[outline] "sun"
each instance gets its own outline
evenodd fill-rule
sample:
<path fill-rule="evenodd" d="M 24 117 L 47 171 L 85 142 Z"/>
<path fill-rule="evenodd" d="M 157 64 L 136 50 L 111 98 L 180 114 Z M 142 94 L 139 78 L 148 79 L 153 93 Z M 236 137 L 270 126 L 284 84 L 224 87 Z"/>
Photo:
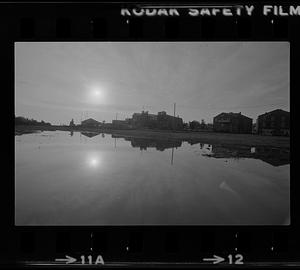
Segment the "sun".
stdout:
<path fill-rule="evenodd" d="M 96 88 L 92 90 L 91 94 L 95 97 L 100 97 L 101 95 L 101 91 L 98 89 Z"/>
<path fill-rule="evenodd" d="M 89 87 L 88 96 L 88 102 L 91 104 L 102 104 L 106 103 L 106 94 L 104 88 L 99 86 L 94 86 L 90 88 Z"/>
<path fill-rule="evenodd" d="M 98 167 L 96 166 L 100 163 L 99 162 L 97 158 L 92 158 L 89 162 L 90 166 L 93 167 Z"/>

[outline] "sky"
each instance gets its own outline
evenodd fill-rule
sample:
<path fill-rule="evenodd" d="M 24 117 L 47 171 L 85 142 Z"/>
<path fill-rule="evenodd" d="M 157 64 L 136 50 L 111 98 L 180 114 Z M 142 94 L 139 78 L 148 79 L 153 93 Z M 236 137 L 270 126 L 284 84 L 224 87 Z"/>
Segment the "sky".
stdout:
<path fill-rule="evenodd" d="M 134 112 L 148 111 L 155 114 L 161 110 L 173 115 L 173 107 L 176 102 L 176 114 L 183 118 L 184 122 L 204 119 L 206 123 L 212 123 L 213 117 L 222 112 L 240 112 L 256 121 L 258 115 L 278 108 L 289 111 L 289 42 L 284 42 L 15 42 L 15 115 L 58 124 L 68 124 L 73 117 L 75 125 L 88 118 L 109 122 L 115 119 L 124 119 L 132 116 Z"/>

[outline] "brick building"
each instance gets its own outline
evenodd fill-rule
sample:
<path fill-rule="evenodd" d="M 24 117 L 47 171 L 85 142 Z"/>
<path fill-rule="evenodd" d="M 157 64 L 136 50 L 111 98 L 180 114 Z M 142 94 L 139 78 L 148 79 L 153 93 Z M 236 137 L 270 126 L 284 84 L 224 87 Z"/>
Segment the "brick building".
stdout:
<path fill-rule="evenodd" d="M 285 136 L 289 136 L 290 134 L 290 112 L 285 111 L 280 109 L 277 109 L 270 112 L 265 112 L 267 113 L 258 116 L 257 123 L 257 134 L 268 135 Z"/>
<path fill-rule="evenodd" d="M 239 133 L 252 133 L 252 119 L 239 113 L 232 113 L 234 112 L 227 113 L 223 112 L 213 118 L 213 130 L 217 132 Z"/>
<path fill-rule="evenodd" d="M 151 114 L 150 115 L 148 111 L 143 111 L 140 113 L 134 113 L 132 117 L 132 125 L 137 128 L 152 128 L 156 127 L 157 117 L 157 115 Z"/>
<path fill-rule="evenodd" d="M 182 130 L 183 128 L 183 122 L 182 118 L 169 115 L 164 111 L 158 113 L 157 115 L 148 113 L 148 111 L 143 111 L 140 113 L 134 113 L 132 117 L 131 123 L 133 127 L 138 128 L 148 128 L 167 129 Z"/>
<path fill-rule="evenodd" d="M 183 128 L 183 119 L 178 116 L 176 117 L 168 115 L 165 111 L 161 111 L 163 112 L 158 112 L 157 119 L 158 128 L 161 129 L 167 129 L 182 130 Z"/>

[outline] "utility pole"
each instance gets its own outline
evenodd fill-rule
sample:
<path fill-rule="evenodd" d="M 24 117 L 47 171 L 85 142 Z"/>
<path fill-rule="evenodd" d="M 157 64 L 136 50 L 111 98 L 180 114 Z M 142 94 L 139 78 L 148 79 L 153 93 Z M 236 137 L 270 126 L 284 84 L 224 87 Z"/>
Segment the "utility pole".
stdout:
<path fill-rule="evenodd" d="M 117 112 L 116 115 L 116 119 L 117 121 L 118 114 Z"/>
<path fill-rule="evenodd" d="M 176 107 L 176 103 L 174 103 L 174 116 L 175 118 Z"/>
<path fill-rule="evenodd" d="M 173 130 L 175 130 L 175 119 L 176 107 L 176 103 L 174 103 L 174 112 L 173 125 Z"/>

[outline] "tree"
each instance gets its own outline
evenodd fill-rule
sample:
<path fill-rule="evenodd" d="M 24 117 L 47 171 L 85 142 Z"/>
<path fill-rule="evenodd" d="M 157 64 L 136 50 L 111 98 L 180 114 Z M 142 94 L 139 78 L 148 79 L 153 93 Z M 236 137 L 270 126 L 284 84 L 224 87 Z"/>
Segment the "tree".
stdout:
<path fill-rule="evenodd" d="M 74 120 L 73 118 L 70 122 L 69 126 L 75 126 L 74 121 Z"/>
<path fill-rule="evenodd" d="M 201 129 L 205 129 L 206 125 L 205 121 L 204 120 L 203 118 L 201 121 Z"/>
<path fill-rule="evenodd" d="M 29 119 L 24 117 L 15 117 L 15 125 L 33 125 L 37 126 L 44 125 L 51 125 L 51 123 L 48 123 L 42 120 L 41 122 L 38 121 L 33 119 Z"/>
<path fill-rule="evenodd" d="M 189 121 L 189 125 L 190 129 L 194 130 L 195 129 L 199 129 L 201 126 L 199 122 L 195 120 L 194 120 L 190 122 Z"/>
<path fill-rule="evenodd" d="M 183 123 L 183 128 L 186 129 L 190 126 L 189 125 L 188 123 Z"/>

